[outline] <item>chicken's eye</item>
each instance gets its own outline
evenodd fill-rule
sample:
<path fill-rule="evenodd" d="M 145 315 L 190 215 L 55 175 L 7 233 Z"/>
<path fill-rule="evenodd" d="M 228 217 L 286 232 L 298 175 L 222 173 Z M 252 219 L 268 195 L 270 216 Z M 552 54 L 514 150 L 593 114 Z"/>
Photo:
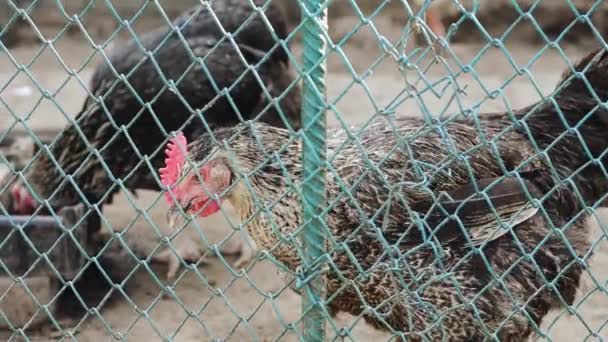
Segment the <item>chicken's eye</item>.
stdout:
<path fill-rule="evenodd" d="M 199 180 L 198 175 L 194 175 L 188 179 L 188 185 L 195 186 L 200 184 Z"/>

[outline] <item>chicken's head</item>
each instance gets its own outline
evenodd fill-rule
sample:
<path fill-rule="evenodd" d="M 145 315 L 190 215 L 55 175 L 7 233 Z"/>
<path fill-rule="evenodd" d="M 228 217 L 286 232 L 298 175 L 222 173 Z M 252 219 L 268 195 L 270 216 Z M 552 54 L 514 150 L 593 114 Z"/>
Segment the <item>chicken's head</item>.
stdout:
<path fill-rule="evenodd" d="M 200 166 L 194 166 L 195 160 L 188 161 L 185 156 L 188 155 L 186 138 L 180 133 L 170 141 L 166 150 L 165 168 L 160 169 L 161 182 L 168 188 L 165 197 L 170 206 L 168 213 L 168 219 L 172 228 L 180 214 L 180 208 L 188 215 L 207 217 L 219 211 L 223 201 L 227 197 L 233 177 L 233 173 L 226 158 L 219 156 L 215 156 Z"/>
<path fill-rule="evenodd" d="M 37 203 L 21 181 L 18 181 L 10 187 L 10 192 L 12 199 L 12 208 L 15 214 L 24 215 L 32 215 L 38 206 Z"/>

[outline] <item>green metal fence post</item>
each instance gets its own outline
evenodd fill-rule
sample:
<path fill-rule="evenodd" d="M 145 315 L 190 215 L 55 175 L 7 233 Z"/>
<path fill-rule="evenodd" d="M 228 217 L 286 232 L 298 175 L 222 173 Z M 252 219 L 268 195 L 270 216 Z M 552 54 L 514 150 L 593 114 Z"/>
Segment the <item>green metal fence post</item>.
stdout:
<path fill-rule="evenodd" d="M 327 29 L 327 9 L 325 5 L 326 0 L 303 0 L 303 17 L 305 21 L 303 28 L 303 67 L 306 74 L 304 78 L 302 116 L 304 131 L 303 152 L 303 219 L 307 223 L 303 232 L 304 266 L 306 271 L 311 271 L 307 266 L 324 254 L 325 241 L 324 232 L 324 221 L 321 216 L 326 203 L 324 162 L 325 158 L 326 119 L 325 106 L 325 71 L 326 45 L 323 34 Z M 307 282 L 302 301 L 304 336 L 306 341 L 323 341 L 325 333 L 323 309 L 321 301 L 324 297 L 324 278 L 318 274 Z"/>

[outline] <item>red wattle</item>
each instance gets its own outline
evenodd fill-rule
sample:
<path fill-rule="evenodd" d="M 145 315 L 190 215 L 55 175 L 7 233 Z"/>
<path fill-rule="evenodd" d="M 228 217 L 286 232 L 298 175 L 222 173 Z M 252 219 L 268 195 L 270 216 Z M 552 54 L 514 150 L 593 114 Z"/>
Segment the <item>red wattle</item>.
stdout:
<path fill-rule="evenodd" d="M 205 209 L 202 212 L 200 216 L 202 217 L 206 217 L 211 215 L 219 211 L 221 206 L 221 203 L 215 200 L 210 200 L 207 205 Z"/>

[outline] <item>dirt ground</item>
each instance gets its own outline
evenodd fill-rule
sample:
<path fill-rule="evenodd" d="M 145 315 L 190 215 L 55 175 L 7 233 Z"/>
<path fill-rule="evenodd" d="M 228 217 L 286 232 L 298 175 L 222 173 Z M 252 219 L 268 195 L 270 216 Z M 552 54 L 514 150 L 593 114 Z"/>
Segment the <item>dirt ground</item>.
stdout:
<path fill-rule="evenodd" d="M 452 45 L 445 58 L 429 68 L 430 59 L 410 55 L 410 59 L 398 61 L 378 49 L 377 39 L 372 30 L 364 29 L 346 47 L 334 50 L 329 58 L 327 86 L 328 98 L 333 105 L 328 114 L 330 126 L 339 125 L 338 116 L 348 124 L 359 123 L 382 108 L 400 115 L 413 115 L 450 113 L 470 108 L 481 113 L 521 107 L 534 102 L 553 88 L 567 64 L 581 56 L 594 45 L 588 42 L 564 47 L 563 51 L 518 43 L 516 39 L 506 40 L 504 49 L 480 44 Z M 245 274 L 227 268 L 236 257 L 219 258 L 211 253 L 205 264 L 183 271 L 175 288 L 175 299 L 164 299 L 158 283 L 163 281 L 166 269 L 163 265 L 140 266 L 128 282 L 127 292 L 98 312 L 94 312 L 73 331 L 78 342 L 131 339 L 135 341 L 201 341 L 298 340 L 300 299 L 282 285 L 272 264 L 264 260 L 257 262 Z M 9 84 L 0 90 L 0 127 L 21 129 L 21 120 L 34 130 L 62 128 L 68 115 L 76 114 L 85 98 L 85 88 L 98 57 L 87 63 L 96 50 L 83 39 L 64 37 L 51 45 L 30 45 L 18 47 L 11 51 L 11 56 L 0 54 L 0 84 Z M 580 302 L 572 307 L 572 314 L 558 312 L 547 318 L 541 328 L 544 335 L 541 340 L 550 338 L 554 341 L 599 340 L 608 338 L 608 293 L 602 288 L 608 286 L 608 249 L 604 232 L 599 223 L 604 218 L 608 219 L 608 211 L 602 210 L 589 223 L 596 233 L 592 266 L 586 286 L 581 291 Z M 160 239 L 154 225 L 166 234 L 163 199 L 156 193 L 144 193 L 135 203 L 149 214 L 147 220 L 141 217 L 133 222 L 135 208 L 123 195 L 106 211 L 113 230 L 122 231 L 136 254 L 145 255 L 158 248 Z M 183 233 L 178 243 L 200 243 L 207 246 L 225 238 L 232 230 L 220 215 L 199 222 L 204 229 L 201 233 L 191 229 Z M 338 329 L 345 327 L 357 341 L 386 340 L 388 336 L 375 331 L 352 316 L 342 315 L 335 323 Z M 377 23 L 377 31 L 395 39 L 399 33 L 387 23 Z M 417 88 L 420 97 L 406 98 L 403 93 L 407 80 Z M 353 26 L 351 21 L 335 23 L 333 37 Z M 38 341 L 52 340 L 43 333 L 27 331 L 28 339 Z M 328 336 L 333 338 L 337 331 L 328 324 Z M 17 335 L 5 334 L 6 339 L 13 339 Z M 300 47 L 295 45 L 294 50 L 299 57 Z M 203 233 L 207 244 L 200 241 Z"/>

